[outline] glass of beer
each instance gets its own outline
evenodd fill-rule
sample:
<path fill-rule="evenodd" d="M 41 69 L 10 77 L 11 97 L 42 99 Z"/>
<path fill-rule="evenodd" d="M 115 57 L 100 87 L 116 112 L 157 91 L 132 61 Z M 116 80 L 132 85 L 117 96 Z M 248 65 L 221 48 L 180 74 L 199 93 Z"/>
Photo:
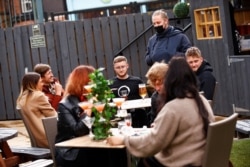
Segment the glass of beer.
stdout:
<path fill-rule="evenodd" d="M 139 94 L 142 98 L 143 100 L 147 95 L 147 93 L 146 84 L 142 83 L 144 84 L 139 84 Z"/>

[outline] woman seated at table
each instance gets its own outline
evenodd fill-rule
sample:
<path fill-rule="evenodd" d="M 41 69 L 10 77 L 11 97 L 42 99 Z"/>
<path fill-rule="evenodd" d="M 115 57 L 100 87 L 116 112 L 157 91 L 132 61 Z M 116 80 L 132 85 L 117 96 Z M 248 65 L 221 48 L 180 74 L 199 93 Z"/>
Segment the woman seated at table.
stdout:
<path fill-rule="evenodd" d="M 45 132 L 42 122 L 42 118 L 46 117 L 57 116 L 57 112 L 54 109 L 49 102 L 48 97 L 42 92 L 43 84 L 40 74 L 39 74 L 35 72 L 29 72 L 24 75 L 22 82 L 20 93 L 17 99 L 17 109 L 20 109 L 22 113 L 23 118 L 27 123 L 36 141 L 37 145 L 37 147 L 49 148 L 48 143 Z"/>
<path fill-rule="evenodd" d="M 201 166 L 203 156 L 205 148 L 206 139 L 209 123 L 214 121 L 214 116 L 211 108 L 207 100 L 199 94 L 196 77 L 184 58 L 178 57 L 174 57 L 169 63 L 169 67 L 165 78 L 163 90 L 159 93 L 159 107 L 160 111 L 154 121 L 154 126 L 149 133 L 143 136 L 113 136 L 108 138 L 107 142 L 112 145 L 118 145 L 125 144 L 130 153 L 137 157 L 143 157 L 139 163 L 138 167 L 148 166 L 152 167 L 156 166 L 181 167 L 185 166 L 196 167 Z"/>
<path fill-rule="evenodd" d="M 153 126 L 152 124 L 154 120 L 158 113 L 157 110 L 157 98 L 159 94 L 163 87 L 164 78 L 168 69 L 168 64 L 167 64 L 163 62 L 156 62 L 150 67 L 151 68 L 147 71 L 146 76 L 148 80 L 148 84 L 154 88 L 155 90 L 151 96 L 151 106 L 150 110 L 148 114 L 148 126 L 152 127 Z"/>
<path fill-rule="evenodd" d="M 82 95 L 87 93 L 83 86 L 88 84 L 90 80 L 88 75 L 95 70 L 93 66 L 81 65 L 75 68 L 71 73 L 67 81 L 63 99 L 59 104 L 58 109 L 58 133 L 56 137 L 56 143 L 64 141 L 70 139 L 88 134 L 89 130 L 87 126 L 83 123 L 83 119 L 87 116 L 91 116 L 91 110 L 83 111 L 78 105 L 79 102 L 88 100 Z M 105 163 L 108 159 L 109 154 L 110 156 L 109 150 L 105 149 L 71 148 L 56 148 L 56 162 L 57 166 L 62 167 L 68 167 L 73 166 L 71 167 L 94 166 L 99 166 L 100 163 Z M 116 157 L 114 153 L 113 161 L 116 161 Z M 111 166 L 106 164 L 103 166 Z"/>

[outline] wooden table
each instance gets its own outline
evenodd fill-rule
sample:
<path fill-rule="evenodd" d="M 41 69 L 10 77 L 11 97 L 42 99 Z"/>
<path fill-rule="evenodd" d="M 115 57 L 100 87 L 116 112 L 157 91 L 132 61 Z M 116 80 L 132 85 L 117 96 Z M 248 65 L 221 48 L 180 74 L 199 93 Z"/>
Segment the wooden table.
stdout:
<path fill-rule="evenodd" d="M 132 166 L 131 165 L 131 157 L 129 153 L 127 151 L 125 145 L 113 146 L 110 145 L 106 143 L 106 140 L 98 141 L 96 141 L 90 138 L 89 135 L 85 135 L 85 136 L 78 137 L 55 144 L 55 147 L 63 147 L 73 148 L 71 147 L 78 148 L 85 148 L 102 149 L 109 149 L 109 151 L 120 149 L 120 151 L 124 153 L 124 161 L 120 161 L 119 163 L 120 165 L 118 166 L 125 166 L 126 163 L 128 167 Z M 115 160 L 113 158 L 112 155 L 107 159 L 107 163 L 108 163 Z M 105 165 L 106 164 L 102 165 L 105 166 Z M 98 150 L 97 151 L 98 153 Z"/>
<path fill-rule="evenodd" d="M 68 140 L 58 143 L 55 144 L 56 147 L 68 147 L 85 148 L 116 148 L 120 149 L 121 148 L 125 148 L 125 146 L 124 145 L 116 146 L 112 146 L 106 143 L 106 140 L 99 141 L 95 141 L 88 136 L 90 135 L 86 135 L 84 136 L 78 137 Z"/>
<path fill-rule="evenodd" d="M 151 98 L 146 98 L 144 99 L 128 100 L 127 100 L 122 104 L 121 109 L 131 109 L 140 108 L 151 107 Z"/>
<path fill-rule="evenodd" d="M 12 152 L 7 142 L 7 140 L 8 140 L 17 136 L 18 135 L 18 131 L 14 129 L 8 128 L 0 128 L 0 148 L 2 151 L 2 153 L 0 155 L 0 166 L 3 167 L 12 167 L 18 165 L 20 162 L 20 158 L 19 156 L 15 156 Z"/>

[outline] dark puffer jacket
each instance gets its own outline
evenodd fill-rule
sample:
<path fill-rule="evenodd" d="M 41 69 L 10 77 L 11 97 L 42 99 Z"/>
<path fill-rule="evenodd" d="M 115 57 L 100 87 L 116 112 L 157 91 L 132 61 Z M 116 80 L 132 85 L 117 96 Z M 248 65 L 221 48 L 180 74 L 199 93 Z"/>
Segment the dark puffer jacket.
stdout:
<path fill-rule="evenodd" d="M 205 60 L 204 60 L 199 68 L 196 73 L 197 76 L 199 80 L 199 89 L 204 92 L 204 96 L 209 100 L 213 100 L 213 96 L 216 82 L 216 80 L 212 73 L 213 71 L 213 70 L 210 64 Z"/>
<path fill-rule="evenodd" d="M 167 63 L 173 56 L 178 55 L 183 55 L 184 57 L 184 54 L 189 47 L 191 47 L 191 45 L 190 41 L 186 35 L 185 35 L 181 29 L 171 26 L 169 26 L 164 32 L 155 34 L 149 39 L 145 60 L 147 64 L 147 65 L 152 66 L 154 62 L 160 62 L 163 60 Z"/>

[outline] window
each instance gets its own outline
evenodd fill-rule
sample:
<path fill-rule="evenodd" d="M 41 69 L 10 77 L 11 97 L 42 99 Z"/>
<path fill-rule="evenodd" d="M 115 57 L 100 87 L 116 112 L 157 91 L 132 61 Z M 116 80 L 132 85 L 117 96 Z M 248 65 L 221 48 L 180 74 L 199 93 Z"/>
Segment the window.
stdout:
<path fill-rule="evenodd" d="M 27 13 L 32 11 L 32 0 L 21 0 L 22 11 L 23 13 Z"/>
<path fill-rule="evenodd" d="M 196 25 L 196 29 L 197 39 L 207 39 L 222 38 L 221 24 L 219 12 L 219 7 L 209 7 L 211 8 L 200 9 L 194 10 L 195 21 Z"/>

